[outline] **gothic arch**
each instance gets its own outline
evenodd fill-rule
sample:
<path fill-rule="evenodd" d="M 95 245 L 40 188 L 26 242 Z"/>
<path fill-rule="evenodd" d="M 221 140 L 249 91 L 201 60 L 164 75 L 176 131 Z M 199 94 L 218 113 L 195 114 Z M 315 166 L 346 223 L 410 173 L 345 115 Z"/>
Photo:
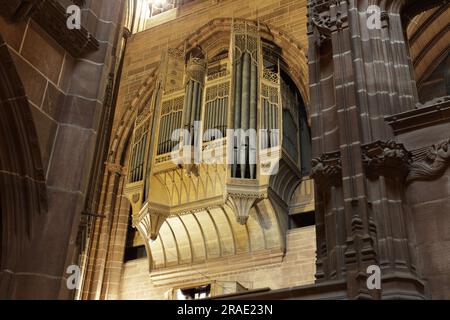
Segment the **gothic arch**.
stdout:
<path fill-rule="evenodd" d="M 8 274 L 15 271 L 23 260 L 35 231 L 36 220 L 47 212 L 47 199 L 45 178 L 35 126 L 33 121 L 29 104 L 21 81 L 6 43 L 0 35 L 0 167 L 0 207 L 1 211 L 0 228 L 1 241 L 0 250 L 0 297 L 10 296 Z"/>
<path fill-rule="evenodd" d="M 309 91 L 307 86 L 308 76 L 307 72 L 308 66 L 305 51 L 301 44 L 294 40 L 288 35 L 269 25 L 261 23 L 259 27 L 263 39 L 273 43 L 279 47 L 282 51 L 282 56 L 286 63 L 290 69 L 286 70 L 296 85 L 305 101 L 309 101 Z M 233 18 L 219 18 L 211 21 L 192 33 L 186 40 L 187 51 L 192 47 L 201 46 L 212 38 L 215 41 L 220 41 L 218 35 L 225 33 L 227 35 L 225 39 L 229 39 L 229 35 L 233 22 Z M 184 41 L 179 47 L 181 48 L 184 45 Z"/>

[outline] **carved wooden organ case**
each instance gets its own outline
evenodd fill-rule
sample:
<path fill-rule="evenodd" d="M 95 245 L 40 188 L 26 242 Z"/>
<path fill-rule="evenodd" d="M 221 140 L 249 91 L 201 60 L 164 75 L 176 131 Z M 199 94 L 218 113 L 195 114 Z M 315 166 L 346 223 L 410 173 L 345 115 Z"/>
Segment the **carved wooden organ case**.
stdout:
<path fill-rule="evenodd" d="M 258 23 L 243 21 L 233 23 L 230 35 L 230 47 L 210 58 L 199 48 L 189 49 L 169 49 L 162 58 L 152 98 L 148 106 L 136 119 L 125 194 L 131 202 L 133 213 L 133 223 L 143 238 L 149 241 L 157 238 L 161 226 L 168 217 L 226 206 L 233 211 L 238 222 L 243 225 L 247 222 L 251 208 L 259 202 L 269 199 L 275 203 L 273 207 L 286 209 L 289 195 L 284 194 L 286 187 L 283 178 L 287 176 L 301 180 L 301 174 L 299 98 L 282 78 L 279 57 L 274 46 L 261 40 Z M 248 134 L 253 130 L 255 135 Z"/>

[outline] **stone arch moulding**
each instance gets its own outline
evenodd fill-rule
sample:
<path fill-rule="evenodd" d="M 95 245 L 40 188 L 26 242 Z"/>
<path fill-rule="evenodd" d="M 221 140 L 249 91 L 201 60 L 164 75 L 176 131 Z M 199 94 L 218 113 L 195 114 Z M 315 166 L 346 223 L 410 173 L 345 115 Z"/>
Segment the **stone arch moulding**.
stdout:
<path fill-rule="evenodd" d="M 0 34 L 0 173 L 0 237 L 0 298 L 11 297 L 16 290 L 13 279 L 13 273 L 21 269 L 21 264 L 31 259 L 25 259 L 27 255 L 33 255 L 30 246 L 36 233 L 38 221 L 47 211 L 47 198 L 45 177 L 37 135 L 30 108 L 22 83 L 7 45 Z"/>
<path fill-rule="evenodd" d="M 282 56 L 290 68 L 287 72 L 299 90 L 305 103 L 308 117 L 310 117 L 309 100 L 309 92 L 307 84 L 308 80 L 308 66 L 305 51 L 301 44 L 294 40 L 289 36 L 272 27 L 265 24 L 261 24 L 262 38 L 271 41 L 282 49 Z M 125 145 L 128 136 L 132 133 L 135 115 L 145 108 L 145 102 L 149 100 L 151 96 L 156 78 L 158 68 L 155 68 L 148 77 L 139 90 L 120 120 L 119 126 L 114 134 L 109 155 L 109 163 L 118 163 L 121 157 L 121 154 L 125 152 Z M 177 46 L 178 49 L 184 48 L 188 51 L 197 46 L 201 46 L 206 41 L 219 33 L 230 32 L 233 20 L 232 18 L 218 18 L 211 21 L 198 29 Z"/>

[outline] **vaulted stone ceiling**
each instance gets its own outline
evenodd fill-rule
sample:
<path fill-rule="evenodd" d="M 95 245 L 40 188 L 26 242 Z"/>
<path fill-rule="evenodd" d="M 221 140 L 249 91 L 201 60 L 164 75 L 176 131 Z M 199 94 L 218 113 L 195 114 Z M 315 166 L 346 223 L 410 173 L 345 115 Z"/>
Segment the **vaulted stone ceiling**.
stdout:
<path fill-rule="evenodd" d="M 406 31 L 410 46 L 411 56 L 415 70 L 416 75 L 416 79 L 419 84 L 429 76 L 434 69 L 448 56 L 450 47 L 450 3 L 446 3 L 432 8 L 406 20 L 408 24 Z"/>

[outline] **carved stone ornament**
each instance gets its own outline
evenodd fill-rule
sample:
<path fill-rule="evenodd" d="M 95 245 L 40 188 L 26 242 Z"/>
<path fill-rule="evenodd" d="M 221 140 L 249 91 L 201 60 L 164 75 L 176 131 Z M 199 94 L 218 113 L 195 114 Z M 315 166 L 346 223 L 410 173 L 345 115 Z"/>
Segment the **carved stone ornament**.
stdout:
<path fill-rule="evenodd" d="M 410 160 L 410 154 L 402 144 L 397 143 L 394 141 L 376 141 L 362 147 L 363 156 L 363 160 L 366 170 L 366 174 L 369 179 L 375 179 L 382 175 L 383 176 L 395 176 L 401 178 L 405 178 L 408 172 Z"/>
<path fill-rule="evenodd" d="M 193 80 L 200 83 L 201 84 L 203 84 L 204 80 L 204 76 L 206 71 L 206 62 L 204 59 L 196 58 L 192 58 L 188 61 L 187 70 L 187 76 L 186 78 L 189 82 L 189 80 Z"/>
<path fill-rule="evenodd" d="M 340 156 L 340 152 L 335 152 L 333 153 L 326 153 L 319 157 L 312 159 L 312 177 L 315 181 L 319 187 L 327 189 L 333 186 L 337 186 L 341 185 L 342 181 L 342 170 Z"/>
<path fill-rule="evenodd" d="M 168 217 L 168 214 L 163 213 L 155 211 L 150 209 L 146 206 L 141 211 L 138 217 L 133 219 L 133 227 L 137 228 L 143 238 L 150 242 L 156 240 L 159 234 L 161 227 Z"/>
<path fill-rule="evenodd" d="M 341 10 L 340 1 L 336 0 L 312 0 L 309 5 L 310 7 L 310 14 L 311 16 L 310 20 L 318 32 L 319 34 L 317 41 L 318 46 L 321 46 L 323 42 L 331 37 L 331 32 L 346 25 L 348 20 L 346 10 Z M 337 6 L 337 7 L 333 15 L 329 7 L 333 6 Z"/>
<path fill-rule="evenodd" d="M 106 162 L 105 165 L 105 169 L 109 172 L 113 174 L 122 175 L 120 176 L 126 175 L 127 172 L 127 168 L 120 165 L 121 164 Z"/>
<path fill-rule="evenodd" d="M 249 216 L 251 208 L 255 205 L 260 201 L 268 197 L 266 193 L 228 193 L 226 204 L 235 212 L 237 221 L 239 224 L 244 225 L 247 223 Z"/>
<path fill-rule="evenodd" d="M 407 181 L 408 183 L 419 180 L 426 181 L 432 180 L 438 178 L 446 171 L 450 164 L 450 138 L 430 147 L 422 148 L 411 152 L 413 161 L 410 166 L 409 173 L 407 177 Z"/>

